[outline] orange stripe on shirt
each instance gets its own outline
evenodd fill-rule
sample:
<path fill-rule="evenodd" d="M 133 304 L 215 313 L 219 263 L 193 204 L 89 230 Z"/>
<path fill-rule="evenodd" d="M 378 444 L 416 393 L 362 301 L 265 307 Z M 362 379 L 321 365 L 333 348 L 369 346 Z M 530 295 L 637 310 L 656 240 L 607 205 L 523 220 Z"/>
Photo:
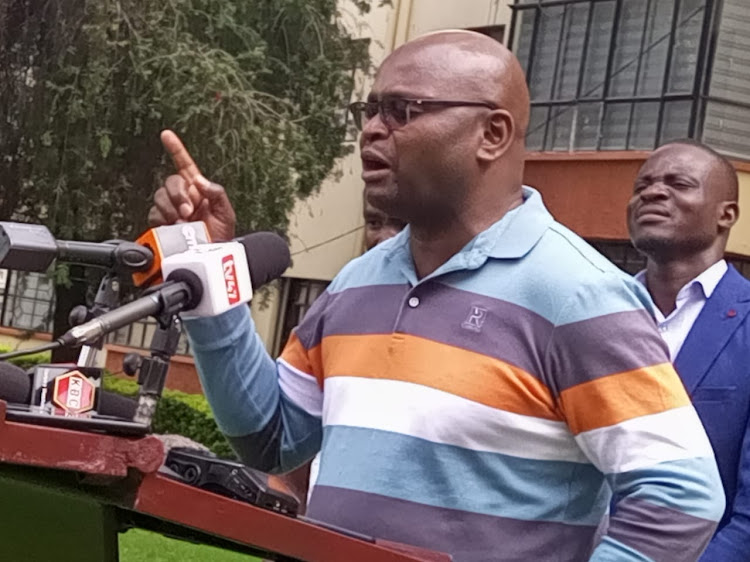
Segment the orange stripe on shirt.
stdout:
<path fill-rule="evenodd" d="M 560 421 L 561 416 L 547 387 L 536 378 L 519 368 L 481 354 L 407 334 L 388 334 L 384 335 L 341 335 L 325 337 L 321 344 L 323 349 L 322 358 L 325 376 L 349 376 L 395 380 L 414 383 L 437 389 L 495 408 L 523 415 Z"/>
<path fill-rule="evenodd" d="M 316 378 L 320 387 L 322 388 L 323 374 L 323 370 L 321 362 L 321 346 L 319 345 L 309 350 L 306 350 L 299 339 L 293 331 L 280 357 L 285 361 L 295 368 Z"/>
<path fill-rule="evenodd" d="M 611 426 L 630 419 L 657 413 L 691 404 L 683 385 L 671 363 L 661 364 L 607 376 L 572 387 L 561 392 L 559 399 L 562 411 L 569 426 L 574 434 L 602 427 Z"/>

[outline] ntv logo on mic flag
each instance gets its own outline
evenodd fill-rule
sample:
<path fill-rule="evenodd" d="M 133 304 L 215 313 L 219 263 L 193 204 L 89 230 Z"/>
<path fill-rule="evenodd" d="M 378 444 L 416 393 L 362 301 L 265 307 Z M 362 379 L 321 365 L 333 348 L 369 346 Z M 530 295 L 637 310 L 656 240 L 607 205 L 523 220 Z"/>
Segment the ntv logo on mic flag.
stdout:
<path fill-rule="evenodd" d="M 234 259 L 232 255 L 227 255 L 222 260 L 222 266 L 229 305 L 237 304 L 240 300 L 240 296 Z"/>

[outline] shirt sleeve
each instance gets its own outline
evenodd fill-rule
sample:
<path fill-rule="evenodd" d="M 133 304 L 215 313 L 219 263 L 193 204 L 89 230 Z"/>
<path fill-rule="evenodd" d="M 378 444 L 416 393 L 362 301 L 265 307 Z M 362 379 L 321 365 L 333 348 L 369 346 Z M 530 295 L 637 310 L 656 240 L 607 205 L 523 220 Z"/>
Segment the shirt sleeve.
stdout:
<path fill-rule="evenodd" d="M 185 324 L 203 388 L 218 425 L 245 464 L 267 472 L 288 472 L 312 458 L 322 445 L 322 374 L 315 358 L 317 350 L 306 348 L 298 333 L 314 333 L 321 321 L 326 299 L 318 299 L 291 338 L 277 362 L 270 357 L 255 329 L 248 307 L 237 307 L 217 317 L 186 320 Z"/>
<path fill-rule="evenodd" d="M 731 508 L 730 520 L 712 539 L 700 560 L 702 562 L 745 562 L 750 554 L 750 425 L 746 428 L 743 440 L 738 472 L 739 478 L 737 489 Z"/>
<path fill-rule="evenodd" d="M 610 519 L 608 530 L 590 558 L 592 562 L 679 561 L 696 561 L 707 545 L 724 510 L 724 493 L 710 443 L 680 379 L 669 361 L 667 349 L 650 314 L 650 297 L 635 283 L 613 273 L 606 273 L 594 282 L 583 284 L 566 304 L 555 324 L 546 354 L 547 368 L 561 413 L 583 452 L 604 475 L 618 500 L 616 512 Z"/>

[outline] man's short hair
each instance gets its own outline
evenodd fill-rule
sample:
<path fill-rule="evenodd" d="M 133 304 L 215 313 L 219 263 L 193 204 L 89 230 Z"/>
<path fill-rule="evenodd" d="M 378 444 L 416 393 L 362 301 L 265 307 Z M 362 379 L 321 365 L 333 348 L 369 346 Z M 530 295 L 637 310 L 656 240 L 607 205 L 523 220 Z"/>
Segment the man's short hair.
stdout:
<path fill-rule="evenodd" d="M 718 166 L 720 171 L 721 177 L 727 188 L 727 199 L 737 203 L 739 192 L 739 187 L 737 173 L 735 167 L 727 157 L 721 154 L 711 147 L 697 140 L 687 138 L 670 141 L 660 146 L 659 148 L 676 145 L 690 146 L 699 149 L 710 156 Z"/>

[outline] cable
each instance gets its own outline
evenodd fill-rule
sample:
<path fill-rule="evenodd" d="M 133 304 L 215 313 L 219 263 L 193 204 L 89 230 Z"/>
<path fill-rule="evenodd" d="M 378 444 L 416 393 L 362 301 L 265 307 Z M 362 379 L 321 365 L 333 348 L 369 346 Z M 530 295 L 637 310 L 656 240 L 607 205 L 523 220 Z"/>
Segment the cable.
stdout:
<path fill-rule="evenodd" d="M 20 350 L 16 350 L 8 353 L 0 354 L 0 360 L 5 360 L 22 356 L 27 355 L 53 350 L 59 348 L 62 344 L 58 341 L 54 341 L 54 342 L 33 348 Z"/>
<path fill-rule="evenodd" d="M 293 256 L 310 251 L 342 238 L 363 229 L 365 226 L 359 226 L 355 228 L 335 236 L 322 242 L 316 244 L 305 248 L 291 254 Z"/>

